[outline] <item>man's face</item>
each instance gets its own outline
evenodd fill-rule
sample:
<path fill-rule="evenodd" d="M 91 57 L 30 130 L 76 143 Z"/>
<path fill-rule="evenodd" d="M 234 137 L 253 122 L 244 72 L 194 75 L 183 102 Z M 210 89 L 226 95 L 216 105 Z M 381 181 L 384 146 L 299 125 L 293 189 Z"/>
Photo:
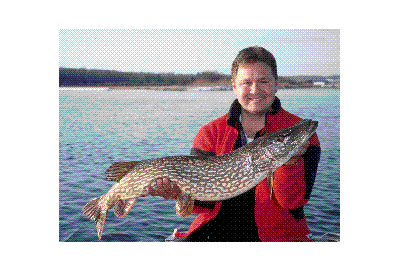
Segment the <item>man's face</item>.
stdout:
<path fill-rule="evenodd" d="M 277 89 L 277 82 L 274 77 L 270 66 L 263 62 L 259 62 L 252 64 L 241 64 L 239 66 L 236 78 L 232 81 L 233 91 L 243 109 L 253 114 L 264 114 L 271 106 L 274 100 Z"/>

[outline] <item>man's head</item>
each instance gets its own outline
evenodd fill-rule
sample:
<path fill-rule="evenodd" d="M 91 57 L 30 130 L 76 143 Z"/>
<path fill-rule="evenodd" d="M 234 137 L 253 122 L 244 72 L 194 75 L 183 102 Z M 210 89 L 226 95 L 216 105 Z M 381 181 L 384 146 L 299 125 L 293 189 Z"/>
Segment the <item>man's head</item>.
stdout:
<path fill-rule="evenodd" d="M 262 47 L 254 46 L 250 47 L 244 49 L 240 51 L 233 62 L 231 70 L 232 79 L 233 81 L 236 77 L 239 66 L 245 64 L 253 64 L 257 62 L 263 62 L 267 64 L 271 69 L 276 81 L 278 76 L 277 73 L 277 66 L 275 58 L 271 53 Z"/>
<path fill-rule="evenodd" d="M 272 54 L 263 48 L 259 47 L 252 47 L 241 50 L 232 65 L 232 83 L 233 91 L 237 98 L 243 110 L 251 114 L 263 115 L 270 109 L 275 97 L 277 90 L 277 71 L 275 58 Z"/>

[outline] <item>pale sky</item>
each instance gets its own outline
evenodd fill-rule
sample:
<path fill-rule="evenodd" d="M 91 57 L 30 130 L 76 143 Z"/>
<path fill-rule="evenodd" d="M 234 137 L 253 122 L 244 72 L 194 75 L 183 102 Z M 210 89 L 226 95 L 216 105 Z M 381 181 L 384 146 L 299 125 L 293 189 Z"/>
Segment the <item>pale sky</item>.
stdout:
<path fill-rule="evenodd" d="M 110 30 L 81 30 L 61 29 L 59 33 L 59 62 L 60 67 L 103 69 L 134 72 L 156 72 L 195 73 L 205 71 L 215 71 L 229 75 L 232 62 L 239 51 L 244 48 L 256 45 L 261 46 L 273 53 L 276 58 L 278 66 L 278 75 L 329 75 L 340 74 L 340 30 L 320 30 L 314 29 L 300 30 L 270 30 L 252 29 L 232 30 L 227 29 L 221 30 L 208 29 L 202 30 L 197 29 L 179 30 L 157 29 Z"/>

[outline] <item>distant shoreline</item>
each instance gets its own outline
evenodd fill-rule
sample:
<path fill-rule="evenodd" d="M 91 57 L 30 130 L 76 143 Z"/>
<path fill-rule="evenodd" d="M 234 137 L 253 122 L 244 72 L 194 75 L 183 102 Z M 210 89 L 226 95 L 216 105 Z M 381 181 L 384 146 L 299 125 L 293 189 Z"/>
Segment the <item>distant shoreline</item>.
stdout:
<path fill-rule="evenodd" d="M 87 89 L 94 89 L 104 88 L 108 90 L 145 90 L 168 91 L 206 90 L 215 91 L 226 91 L 232 89 L 231 79 L 231 75 L 225 74 L 221 74 L 215 71 L 206 71 L 195 74 L 156 73 L 144 72 L 122 72 L 110 70 L 95 70 L 82 68 L 78 69 L 74 68 L 65 68 L 59 67 L 59 87 L 84 87 Z M 301 75 L 297 76 L 279 76 L 277 80 L 278 85 L 278 89 L 318 88 L 340 88 L 340 75 L 325 76 L 315 75 Z"/>

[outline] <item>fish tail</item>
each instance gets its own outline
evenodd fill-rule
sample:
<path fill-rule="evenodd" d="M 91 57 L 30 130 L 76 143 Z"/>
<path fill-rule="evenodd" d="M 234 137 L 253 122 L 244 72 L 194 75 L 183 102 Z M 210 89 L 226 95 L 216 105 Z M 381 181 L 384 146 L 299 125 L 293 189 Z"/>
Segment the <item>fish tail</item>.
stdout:
<path fill-rule="evenodd" d="M 101 240 L 102 235 L 106 219 L 107 215 L 107 210 L 100 212 L 100 216 L 98 220 L 96 222 L 96 227 L 98 235 L 98 239 Z"/>
<path fill-rule="evenodd" d="M 102 207 L 101 201 L 101 197 L 93 199 L 83 207 L 82 212 L 88 217 L 96 222 L 96 226 L 99 240 L 100 240 L 103 232 L 104 227 L 108 209 L 106 207 Z"/>
<path fill-rule="evenodd" d="M 100 201 L 100 197 L 98 198 L 93 199 L 89 202 L 83 207 L 82 212 L 89 218 L 93 220 L 98 220 L 100 215 L 101 207 L 99 201 Z"/>

